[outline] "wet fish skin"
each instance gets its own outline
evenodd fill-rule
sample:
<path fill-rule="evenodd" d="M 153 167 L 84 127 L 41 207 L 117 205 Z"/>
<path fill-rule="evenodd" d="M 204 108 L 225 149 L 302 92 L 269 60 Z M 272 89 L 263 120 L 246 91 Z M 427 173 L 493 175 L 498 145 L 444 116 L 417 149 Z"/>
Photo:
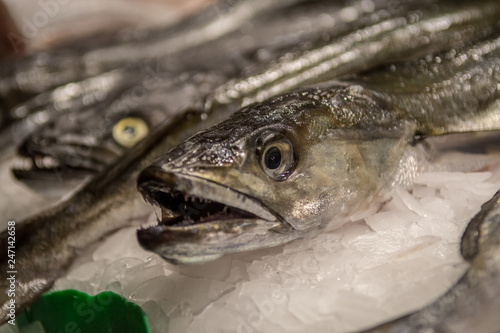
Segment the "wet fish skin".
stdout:
<path fill-rule="evenodd" d="M 417 120 L 419 129 L 423 136 L 438 135 L 454 132 L 477 131 L 493 130 L 498 128 L 498 98 L 500 94 L 499 89 L 495 84 L 500 81 L 499 56 L 500 41 L 493 35 L 489 39 L 473 44 L 462 50 L 456 49 L 420 59 L 387 66 L 377 72 L 361 74 L 358 80 L 362 86 L 376 91 L 377 96 L 383 99 L 388 99 L 399 109 L 406 110 Z"/>
<path fill-rule="evenodd" d="M 460 45 L 470 39 L 484 34 L 491 30 L 490 24 L 498 19 L 499 6 L 496 2 L 484 1 L 476 5 L 441 2 L 438 7 L 411 1 L 401 1 L 389 9 L 383 9 L 384 1 L 375 2 L 373 9 L 363 11 L 362 3 L 353 3 L 352 8 L 361 16 L 354 22 L 343 22 L 341 15 L 335 14 L 336 4 L 326 4 L 320 1 L 310 5 L 301 4 L 280 9 L 289 20 L 273 20 L 266 22 L 269 12 L 262 18 L 254 18 L 247 23 L 256 25 L 250 28 L 245 26 L 243 32 L 236 30 L 217 41 L 215 47 L 207 46 L 185 53 L 180 62 L 177 58 L 167 61 L 167 68 L 189 68 L 196 64 L 204 63 L 204 57 L 217 60 L 215 65 L 212 60 L 206 69 L 202 67 L 201 71 L 224 67 L 226 54 L 235 56 L 231 50 L 236 44 L 243 54 L 236 56 L 246 68 L 258 67 L 250 70 L 244 69 L 247 75 L 239 75 L 222 70 L 227 78 L 239 77 L 219 86 L 208 99 L 208 103 L 223 104 L 240 100 L 244 104 L 265 99 L 281 91 L 309 82 L 311 73 L 326 66 L 329 70 L 327 76 L 334 77 L 353 71 L 358 71 L 395 58 L 405 57 L 409 52 L 422 52 L 451 45 Z M 76 153 L 78 159 L 71 158 L 71 163 L 65 163 L 59 151 L 70 154 L 72 147 L 68 151 L 63 143 L 58 144 L 58 138 L 67 135 L 86 141 L 93 141 L 99 143 L 88 148 L 113 145 L 109 129 L 95 128 L 99 120 L 78 111 L 77 115 L 63 116 L 36 132 L 24 143 L 32 149 L 21 149 L 21 156 L 42 161 L 45 156 L 50 163 L 64 165 L 64 179 L 74 180 L 85 176 L 86 165 L 94 164 L 95 153 L 87 158 Z M 50 170 L 26 170 L 27 160 L 23 158 L 22 167 L 13 172 L 28 180 L 51 179 L 61 176 L 59 170 L 51 175 Z M 318 12 L 332 12 L 330 20 L 335 23 L 326 23 L 322 26 L 302 30 L 305 18 L 296 13 L 306 13 L 308 20 Z M 68 118 L 88 118 L 83 127 L 92 133 L 104 132 L 105 143 L 101 138 L 81 136 L 75 128 L 67 125 Z M 257 59 L 248 59 L 244 53 L 266 52 L 266 62 L 271 62 L 270 66 Z M 295 51 L 293 45 L 310 39 L 309 46 Z M 103 168 L 115 155 L 97 161 Z M 313 80 L 319 80 L 326 75 L 319 71 Z M 446 24 L 448 29 L 439 28 L 440 17 Z M 36 142 L 50 142 L 50 147 L 42 147 Z M 346 61 L 347 54 L 361 54 Z M 270 31 L 279 31 L 278 37 L 271 37 Z M 228 50 L 221 56 L 213 50 Z M 279 57 L 279 55 L 290 52 L 293 56 Z M 241 43 L 242 33 L 245 37 L 249 42 Z M 380 43 L 387 46 L 382 55 Z M 8 137 L 17 138 L 23 137 L 17 133 Z M 278 84 L 270 85 L 272 80 L 278 80 Z M 8 140 L 4 138 L 1 142 L 9 145 Z M 297 25 L 296 30 L 287 27 Z M 286 68 L 294 68 L 294 74 Z M 35 161 L 28 161 L 30 165 L 35 165 Z M 411 22 L 410 29 L 404 24 Z M 48 107 L 41 105 L 44 112 Z M 56 182 L 62 186 L 66 182 Z M 293 25 L 290 20 L 297 20 Z"/>
<path fill-rule="evenodd" d="M 110 33 L 87 37 L 18 58 L 1 62 L 0 67 L 0 110 L 4 115 L 0 129 L 18 120 L 15 114 L 10 114 L 10 110 L 33 96 L 72 82 L 77 82 L 118 68 L 129 67 L 141 67 L 154 59 L 167 57 L 214 40 L 233 31 L 246 21 L 264 12 L 289 6 L 300 0 L 281 0 L 272 2 L 259 0 L 225 0 L 202 11 L 175 25 L 141 31 L 139 33 L 134 29 L 120 33 Z"/>
<path fill-rule="evenodd" d="M 174 39 L 176 45 L 181 43 L 183 33 L 187 34 L 202 30 L 208 25 L 219 19 L 230 19 L 234 16 L 231 7 L 240 8 L 244 1 L 225 1 L 217 8 L 213 6 L 176 25 L 141 31 L 140 33 L 134 29 L 122 31 L 118 34 L 114 33 L 87 37 L 60 45 L 47 50 L 42 50 L 24 57 L 2 62 L 0 66 L 0 110 L 2 114 L 0 129 L 4 129 L 0 134 L 2 139 L 0 145 L 1 151 L 21 141 L 15 138 L 24 138 L 28 133 L 54 115 L 80 106 L 77 101 L 86 100 L 87 107 L 94 93 L 85 91 L 86 82 L 110 72 L 121 69 L 120 77 L 114 81 L 124 84 L 119 89 L 125 89 L 127 82 L 145 74 L 140 72 L 159 56 L 145 52 L 144 48 L 148 43 L 157 44 L 162 41 L 165 45 L 167 56 L 176 53 L 167 46 Z M 101 59 L 94 54 L 100 49 L 113 50 L 117 48 L 124 48 L 124 44 L 132 48 L 141 46 L 143 53 L 140 58 L 123 60 L 119 62 L 112 62 L 117 58 Z M 64 85 L 72 85 L 73 92 L 76 85 L 82 92 L 77 94 L 75 103 L 68 105 L 68 100 L 63 96 L 60 101 L 58 91 Z M 197 43 L 202 44 L 205 40 L 198 38 Z M 252 18 L 253 12 L 248 15 L 248 19 Z M 242 17 L 240 25 L 246 21 Z M 67 104 L 61 108 L 60 104 Z M 233 24 L 233 29 L 238 27 Z M 190 47 L 196 47 L 196 43 Z"/>
<path fill-rule="evenodd" d="M 33 131 L 18 150 L 21 160 L 14 164 L 13 171 L 16 177 L 38 188 L 46 188 L 45 182 L 57 181 L 51 184 L 51 192 L 54 185 L 73 188 L 74 184 L 105 167 L 115 158 L 126 150 L 114 140 L 111 132 L 115 123 L 131 114 L 144 120 L 151 126 L 160 121 L 153 111 L 159 109 L 165 116 L 183 109 L 191 103 L 207 95 L 216 87 L 235 77 L 244 77 L 254 68 L 264 67 L 263 62 L 272 61 L 288 49 L 294 49 L 296 44 L 321 34 L 331 28 L 324 24 L 319 27 L 313 26 L 304 30 L 305 13 L 311 17 L 328 10 L 335 11 L 339 5 L 320 1 L 312 5 L 291 6 L 280 10 L 281 17 L 266 22 L 265 18 L 252 18 L 246 24 L 223 38 L 201 46 L 193 50 L 184 52 L 183 56 L 157 60 L 138 72 L 119 69 L 42 94 L 13 110 L 15 114 L 30 113 L 27 118 L 13 126 L 12 131 L 0 133 L 0 149 L 11 147 L 27 134 Z M 264 46 L 266 50 L 266 59 L 255 55 Z M 52 119 L 46 124 L 34 130 L 34 126 L 40 126 L 40 118 Z M 276 31 L 280 34 L 275 36 L 269 31 Z M 273 15 L 272 11 L 265 16 Z M 146 96 L 136 96 L 140 93 Z M 143 76 L 143 80 L 136 79 Z"/>
<path fill-rule="evenodd" d="M 19 267 L 29 267 L 16 277 L 23 286 L 17 293 L 18 308 L 24 307 L 42 292 L 50 287 L 57 277 L 61 275 L 79 252 L 114 229 L 122 226 L 127 223 L 123 218 L 150 212 L 147 208 L 142 209 L 135 204 L 140 197 L 134 190 L 136 173 L 152 161 L 153 157 L 158 156 L 200 129 L 223 120 L 240 105 L 240 101 L 229 100 L 223 103 L 198 103 L 193 112 L 188 111 L 168 120 L 157 130 L 110 167 L 77 192 L 72 197 L 55 208 L 25 221 L 19 221 L 19 232 L 22 236 L 18 243 Z M 30 233 L 34 226 L 38 227 L 43 237 Z M 2 315 L 6 314 L 7 299 L 2 299 L 3 308 Z M 5 231 L 0 237 L 5 241 L 7 237 Z M 39 258 L 34 264 L 32 258 Z M 161 143 L 157 141 L 162 136 Z M 133 208 L 133 215 L 129 212 Z"/>
<path fill-rule="evenodd" d="M 109 99 L 91 108 L 63 114 L 40 128 L 29 136 L 18 149 L 18 157 L 14 162 L 21 162 L 20 166 L 14 163 L 12 169 L 15 177 L 39 191 L 50 191 L 54 194 L 64 193 L 90 176 L 97 174 L 111 164 L 166 118 L 182 112 L 190 101 L 194 101 L 207 94 L 210 88 L 225 81 L 225 77 L 218 72 L 189 74 L 185 72 L 183 80 L 169 77 L 157 72 L 153 72 L 140 85 L 134 86 L 117 95 L 113 100 Z M 144 95 L 137 95 L 138 88 L 144 88 Z M 151 85 L 149 91 L 145 90 L 144 85 Z M 135 138 L 136 133 L 142 133 L 140 137 Z M 127 135 L 128 131 L 132 131 L 132 137 Z M 122 126 L 123 121 L 127 123 L 127 127 Z"/>
<path fill-rule="evenodd" d="M 392 81 L 388 81 L 385 70 L 375 70 L 350 80 L 328 82 L 315 87 L 278 96 L 263 103 L 251 105 L 237 112 L 227 120 L 194 136 L 157 160 L 138 175 L 138 187 L 146 200 L 162 208 L 162 219 L 158 226 L 138 231 L 138 239 L 142 246 L 161 255 L 168 261 L 184 263 L 201 262 L 223 254 L 276 245 L 280 241 L 288 241 L 323 227 L 334 216 L 339 219 L 354 212 L 364 203 L 375 200 L 382 190 L 395 184 L 408 184 L 417 171 L 413 163 L 406 163 L 408 150 L 417 153 L 418 149 L 411 147 L 422 137 L 458 132 L 500 129 L 499 105 L 500 39 L 498 33 L 461 51 L 455 50 L 439 55 L 442 59 L 437 67 L 431 62 L 422 62 L 418 72 L 391 72 Z M 282 173 L 275 179 L 264 161 L 265 152 L 273 147 L 279 147 L 281 164 L 274 167 Z M 391 89 L 396 84 L 413 83 L 413 88 Z M 226 207 L 239 209 L 235 216 L 225 214 Z M 199 208 L 194 205 L 196 199 L 209 202 Z M 416 61 L 395 65 L 411 68 Z M 233 226 L 230 231 L 224 231 L 227 224 Z M 433 74 L 437 68 L 442 69 L 439 75 Z M 235 233 L 233 224 L 241 228 Z M 268 231 L 261 230 L 267 222 Z M 455 83 L 457 78 L 461 78 L 460 84 Z"/>
<path fill-rule="evenodd" d="M 465 1 L 452 2 L 446 1 L 415 2 L 411 1 L 391 2 L 379 11 L 374 10 L 373 15 L 359 17 L 356 22 L 365 22 L 356 29 L 344 31 L 338 35 L 334 35 L 331 44 L 320 41 L 313 41 L 315 51 L 298 52 L 286 59 L 270 66 L 257 76 L 229 83 L 216 91 L 214 98 L 220 102 L 228 98 L 238 97 L 244 94 L 244 105 L 262 101 L 273 96 L 307 84 L 317 83 L 375 67 L 381 64 L 422 56 L 441 50 L 462 46 L 469 41 L 484 37 L 498 28 L 499 8 L 497 3 L 486 1 L 472 3 Z M 268 79 L 272 86 L 266 85 Z"/>
<path fill-rule="evenodd" d="M 470 266 L 462 278 L 446 293 L 431 304 L 418 311 L 362 332 L 364 333 L 406 333 L 429 332 L 467 332 L 490 333 L 498 332 L 500 325 L 500 319 L 497 315 L 500 311 L 500 300 L 498 296 L 500 292 L 500 234 L 500 192 L 497 192 L 488 202 L 483 205 L 480 212 L 470 221 L 462 239 L 461 250 L 464 258 L 470 262 Z"/>

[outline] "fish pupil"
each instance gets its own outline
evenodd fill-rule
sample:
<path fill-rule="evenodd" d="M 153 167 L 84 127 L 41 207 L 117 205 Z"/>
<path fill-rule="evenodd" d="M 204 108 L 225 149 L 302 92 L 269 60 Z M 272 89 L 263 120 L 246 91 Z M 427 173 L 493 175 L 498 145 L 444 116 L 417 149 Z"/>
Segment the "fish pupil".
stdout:
<path fill-rule="evenodd" d="M 272 170 L 277 169 L 281 164 L 281 154 L 280 150 L 276 147 L 273 147 L 268 150 L 267 151 L 265 155 L 265 161 L 266 167 Z"/>
<path fill-rule="evenodd" d="M 124 131 L 124 133 L 126 133 L 130 135 L 134 135 L 135 133 L 135 129 L 133 127 L 129 126 L 125 126 Z"/>

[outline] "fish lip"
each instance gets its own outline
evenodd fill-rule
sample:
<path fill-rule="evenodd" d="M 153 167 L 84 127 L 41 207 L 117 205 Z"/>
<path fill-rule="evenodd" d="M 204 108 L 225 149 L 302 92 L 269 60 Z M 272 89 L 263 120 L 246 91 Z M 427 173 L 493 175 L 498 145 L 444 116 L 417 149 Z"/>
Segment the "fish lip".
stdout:
<path fill-rule="evenodd" d="M 247 220 L 260 220 L 270 222 L 282 222 L 281 217 L 258 200 L 254 198 L 223 185 L 203 178 L 178 172 L 170 171 L 166 171 L 159 167 L 155 166 L 150 166 L 142 171 L 139 175 L 137 188 L 147 202 L 173 212 L 172 207 L 166 207 L 167 205 L 159 199 L 158 194 L 164 194 L 169 195 L 171 199 L 173 195 L 178 196 L 183 194 L 185 198 L 198 199 L 207 202 L 207 205 L 215 204 L 227 206 L 230 209 L 236 209 L 235 218 L 224 219 L 221 221 L 229 221 L 242 219 Z M 165 224 L 160 221 L 160 225 L 167 227 L 173 230 L 187 230 L 194 227 L 192 225 L 182 226 Z M 198 226 L 203 224 L 211 225 L 210 221 L 193 224 Z M 182 213 L 184 217 L 190 215 Z"/>
<path fill-rule="evenodd" d="M 21 181 L 29 182 L 30 181 L 44 181 L 53 185 L 51 182 L 57 181 L 76 180 L 83 180 L 93 175 L 97 174 L 97 172 L 92 170 L 84 169 L 51 168 L 41 168 L 23 169 L 13 167 L 11 171 L 15 178 Z"/>

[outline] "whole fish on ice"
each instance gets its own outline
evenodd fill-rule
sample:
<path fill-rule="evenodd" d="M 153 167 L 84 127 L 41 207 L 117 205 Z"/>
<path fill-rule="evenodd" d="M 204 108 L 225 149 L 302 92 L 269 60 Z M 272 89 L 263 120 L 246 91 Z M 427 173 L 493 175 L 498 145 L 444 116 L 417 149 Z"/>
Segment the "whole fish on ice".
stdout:
<path fill-rule="evenodd" d="M 399 78 L 403 83 L 422 82 L 415 90 L 394 91 L 369 84 L 388 71 L 362 75 L 350 81 L 324 82 L 245 107 L 231 119 L 193 137 L 143 171 L 139 178 L 139 189 L 148 200 L 162 206 L 161 225 L 138 232 L 141 243 L 172 262 L 200 262 L 213 259 L 225 253 L 271 246 L 287 242 L 322 227 L 327 221 L 327 214 L 344 215 L 376 196 L 385 186 L 410 180 L 413 170 L 405 169 L 418 154 L 419 146 L 411 146 L 424 136 L 459 131 L 496 129 L 500 126 L 495 111 L 498 89 L 498 62 L 498 41 L 495 37 L 460 51 L 440 55 L 440 61 L 424 63 L 420 78 L 402 73 Z M 167 120 L 119 160 L 60 205 L 19 224 L 16 231 L 18 238 L 17 258 L 20 272 L 17 278 L 21 287 L 16 295 L 17 307 L 22 308 L 50 286 L 57 277 L 64 273 L 77 255 L 111 231 L 123 226 L 132 217 L 145 215 L 149 210 L 138 199 L 133 187 L 135 176 L 156 157 L 196 132 L 227 117 L 232 112 L 227 101 L 242 92 L 252 92 L 252 85 L 233 85 L 217 91 L 204 109 L 184 113 Z M 498 32 L 494 25 L 486 24 L 478 34 L 466 35 L 471 32 L 470 19 L 488 17 L 497 23 L 496 2 L 480 2 L 452 15 L 444 13 L 410 23 L 406 18 L 396 25 L 382 24 L 388 31 L 372 29 L 366 44 L 356 44 L 354 34 L 340 41 L 340 52 L 332 56 L 332 48 L 326 48 L 328 61 L 315 63 L 314 70 L 301 72 L 298 66 L 283 67 L 287 80 L 278 83 L 260 78 L 269 85 L 265 91 L 271 95 L 333 76 L 355 72 L 384 63 L 393 58 L 406 57 L 425 46 L 432 45 L 431 51 L 451 45 L 443 42 L 466 36 L 472 39 Z M 454 77 L 462 78 L 463 85 L 452 85 Z M 462 34 L 447 29 L 453 26 L 462 27 Z M 6 313 L 8 299 L 3 298 L 2 314 Z M 433 72 L 443 69 L 443 77 L 433 77 Z M 1 236 L 0 245 L 5 249 L 6 233 Z M 410 62 L 401 66 L 416 67 L 420 62 Z M 408 50 L 402 41 L 412 41 Z M 290 192 L 294 200 L 284 197 Z M 298 203 L 307 205 L 299 210 Z M 433 114 L 438 109 L 443 113 Z"/>
<path fill-rule="evenodd" d="M 138 188 L 146 200 L 162 208 L 159 225 L 138 231 L 139 242 L 147 249 L 154 251 L 167 260 L 181 263 L 204 262 L 228 253 L 278 245 L 325 226 L 332 216 L 339 218 L 353 213 L 368 201 L 372 201 L 385 186 L 410 183 L 425 157 L 416 143 L 423 137 L 450 133 L 500 129 L 499 95 L 500 67 L 500 39 L 497 35 L 459 52 L 455 50 L 418 61 L 413 61 L 369 73 L 348 81 L 328 82 L 312 88 L 303 89 L 273 98 L 263 103 L 247 106 L 223 122 L 194 136 L 154 162 L 138 176 Z"/>

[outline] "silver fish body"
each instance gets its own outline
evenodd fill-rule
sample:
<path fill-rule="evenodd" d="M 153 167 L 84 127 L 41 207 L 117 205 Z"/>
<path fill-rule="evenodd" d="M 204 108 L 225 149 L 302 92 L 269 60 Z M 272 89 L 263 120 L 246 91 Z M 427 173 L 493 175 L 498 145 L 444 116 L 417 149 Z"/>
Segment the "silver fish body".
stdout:
<path fill-rule="evenodd" d="M 265 11 L 289 5 L 293 0 L 269 2 L 256 0 L 244 1 L 227 0 L 216 6 L 211 6 L 176 25 L 141 31 L 124 31 L 120 34 L 112 33 L 87 37 L 21 58 L 3 64 L 0 85 L 3 108 L 10 108 L 16 105 L 27 96 L 43 92 L 48 89 L 84 79 L 123 66 L 136 65 L 147 60 L 165 56 L 196 46 L 215 39 L 238 28 L 245 21 Z M 225 29 L 213 29 L 222 25 Z"/>
<path fill-rule="evenodd" d="M 193 50 L 186 50 L 181 56 L 155 60 L 142 69 L 125 70 L 119 69 L 90 78 L 78 83 L 73 83 L 39 95 L 30 101 L 15 108 L 13 112 L 31 115 L 0 135 L 0 148 L 14 145 L 9 140 L 20 141 L 24 133 L 29 135 L 18 150 L 19 160 L 14 163 L 13 172 L 17 178 L 39 188 L 59 186 L 74 187 L 74 183 L 100 171 L 129 148 L 131 143 L 122 144 L 113 132 L 120 121 L 131 118 L 146 125 L 148 130 L 160 122 L 161 118 L 192 107 L 198 101 L 231 79 L 247 77 L 254 72 L 258 73 L 267 63 L 279 61 L 280 56 L 300 44 L 331 30 L 341 30 L 341 24 L 327 23 L 317 26 L 310 24 L 304 29 L 304 23 L 325 12 L 336 12 L 338 5 L 320 1 L 311 5 L 297 5 L 282 9 L 278 12 L 268 12 L 265 17 L 252 18 L 243 26 L 223 38 L 201 45 Z M 276 20 L 269 20 L 269 15 L 281 13 Z M 47 124 L 40 126 L 40 118 L 47 118 Z M 258 54 L 265 50 L 265 56 Z M 230 100 L 234 105 L 238 100 Z"/>
<path fill-rule="evenodd" d="M 184 52 L 182 57 L 171 57 L 159 63 L 161 74 L 167 73 L 168 84 L 147 94 L 145 101 L 164 91 L 168 95 L 157 105 L 168 114 L 178 110 L 176 100 L 193 101 L 207 95 L 206 103 L 243 105 L 262 100 L 281 92 L 306 84 L 358 71 L 396 59 L 464 43 L 494 29 L 490 26 L 499 19 L 499 6 L 496 2 L 486 1 L 475 4 L 444 2 L 437 4 L 400 1 L 388 9 L 383 1 L 373 3 L 373 7 L 367 8 L 362 1 L 352 3 L 348 8 L 359 16 L 354 21 L 344 18 L 339 4 L 321 1 L 310 4 L 293 4 L 250 19 L 246 24 L 221 38 Z M 134 110 L 120 110 L 121 116 L 107 108 L 116 109 L 118 102 L 107 105 L 109 99 L 123 99 L 138 89 L 125 71 L 115 71 L 85 80 L 90 87 L 95 80 L 101 94 L 105 92 L 110 96 L 100 103 L 93 89 L 80 89 L 85 94 L 62 102 L 50 98 L 40 104 L 17 106 L 15 112 L 28 113 L 39 107 L 42 114 L 37 112 L 13 129 L 16 135 L 3 132 L 0 137 L 5 146 L 12 146 L 8 138 L 18 139 L 23 137 L 19 132 L 30 133 L 33 129 L 33 118 L 54 117 L 46 114 L 57 105 L 58 109 L 50 113 L 61 113 L 61 105 L 65 105 L 63 110 L 75 109 L 70 114 L 60 116 L 31 134 L 20 149 L 21 162 L 14 169 L 15 176 L 39 188 L 44 188 L 47 181 L 65 179 L 55 184 L 72 187 L 74 183 L 103 168 L 125 150 L 113 140 L 111 133 L 114 123 Z M 189 82 L 190 72 L 196 72 L 207 79 L 197 84 L 195 79 Z M 196 95 L 177 88 L 178 84 L 200 89 Z M 116 121 L 108 121 L 105 127 L 98 112 L 108 119 L 116 117 Z M 148 105 L 137 111 L 135 115 L 146 114 Z M 314 24 L 320 13 L 324 18 L 320 24 Z M 101 147 L 112 147 L 112 153 L 103 152 Z M 60 90 L 75 90 L 74 84 Z M 81 100 L 86 101 L 87 108 L 82 110 Z M 117 96 L 116 90 L 124 91 Z M 88 105 L 90 100 L 97 106 Z M 270 18 L 279 13 L 279 18 Z M 206 94 L 210 90 L 214 90 L 213 94 Z M 21 131 L 23 125 L 28 128 Z"/>
<path fill-rule="evenodd" d="M 409 183 L 419 166 L 404 160 L 415 157 L 405 155 L 421 137 L 450 133 L 500 129 L 500 117 L 498 105 L 500 74 L 500 40 L 497 33 L 491 38 L 477 43 L 468 49 L 436 55 L 428 61 L 413 61 L 397 66 L 412 68 L 419 64 L 419 70 L 390 72 L 392 80 L 388 81 L 384 71 L 376 70 L 351 80 L 324 83 L 314 88 L 300 90 L 273 98 L 263 103 L 248 106 L 216 126 L 200 133 L 178 146 L 140 173 L 137 185 L 147 201 L 162 207 L 162 216 L 158 226 L 138 231 L 139 242 L 146 248 L 159 254 L 169 261 L 184 263 L 201 262 L 228 253 L 271 246 L 296 238 L 324 226 L 334 216 L 338 218 L 354 213 L 363 203 L 374 200 L 382 189 L 397 183 Z M 441 57 L 439 74 L 435 74 L 434 60 Z M 399 85 L 404 89 L 387 89 Z M 458 85 L 457 78 L 463 79 Z"/>

